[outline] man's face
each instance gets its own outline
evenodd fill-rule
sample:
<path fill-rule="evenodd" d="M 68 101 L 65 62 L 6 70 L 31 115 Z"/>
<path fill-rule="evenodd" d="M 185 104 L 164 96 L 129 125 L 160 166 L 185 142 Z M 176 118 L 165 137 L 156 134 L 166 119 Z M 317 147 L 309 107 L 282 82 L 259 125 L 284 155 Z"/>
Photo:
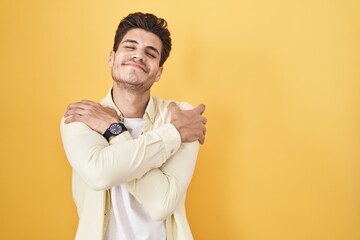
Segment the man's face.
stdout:
<path fill-rule="evenodd" d="M 154 82 L 159 80 L 163 69 L 159 65 L 161 54 L 162 42 L 158 36 L 150 32 L 148 32 L 142 29 L 131 29 L 125 35 L 120 43 L 116 53 L 112 52 L 110 56 L 109 63 L 111 70 L 113 79 L 123 87 L 131 91 L 142 92 L 148 91 Z"/>

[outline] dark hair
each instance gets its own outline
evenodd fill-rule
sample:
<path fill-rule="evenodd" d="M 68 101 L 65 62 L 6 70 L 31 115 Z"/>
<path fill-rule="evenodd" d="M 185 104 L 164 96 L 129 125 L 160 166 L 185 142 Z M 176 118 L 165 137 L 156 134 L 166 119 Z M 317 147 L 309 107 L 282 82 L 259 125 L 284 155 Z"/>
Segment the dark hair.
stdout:
<path fill-rule="evenodd" d="M 161 56 L 159 65 L 162 66 L 168 57 L 170 53 L 171 49 L 171 39 L 169 30 L 167 28 L 167 23 L 165 19 L 159 18 L 152 14 L 146 13 L 136 12 L 138 13 L 133 13 L 128 15 L 127 17 L 123 18 L 118 26 L 114 40 L 113 51 L 116 52 L 118 48 L 120 43 L 127 32 L 132 29 L 139 28 L 149 32 L 153 33 L 159 37 L 162 43 Z"/>

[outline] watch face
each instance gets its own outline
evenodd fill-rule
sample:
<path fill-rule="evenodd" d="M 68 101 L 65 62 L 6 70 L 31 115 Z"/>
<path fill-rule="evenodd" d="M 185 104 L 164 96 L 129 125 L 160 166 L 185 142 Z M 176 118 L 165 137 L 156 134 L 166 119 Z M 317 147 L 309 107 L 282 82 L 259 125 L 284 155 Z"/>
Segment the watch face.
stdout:
<path fill-rule="evenodd" d="M 119 135 L 122 131 L 123 130 L 122 126 L 118 123 L 112 123 L 109 128 L 110 133 L 114 135 Z"/>

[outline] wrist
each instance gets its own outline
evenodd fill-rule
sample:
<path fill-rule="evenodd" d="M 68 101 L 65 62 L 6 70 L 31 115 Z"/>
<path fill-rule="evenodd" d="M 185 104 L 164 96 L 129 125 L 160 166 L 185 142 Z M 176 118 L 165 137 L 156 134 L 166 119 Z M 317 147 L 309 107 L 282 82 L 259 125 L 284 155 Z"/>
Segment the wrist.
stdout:
<path fill-rule="evenodd" d="M 107 128 L 103 134 L 104 137 L 109 141 L 114 137 L 122 133 L 127 130 L 124 124 L 119 122 L 113 122 L 115 123 L 111 123 L 109 127 Z"/>
<path fill-rule="evenodd" d="M 101 131 L 99 133 L 103 135 L 104 135 L 106 131 L 110 128 L 111 124 L 116 123 L 120 123 L 120 122 L 119 120 L 115 120 L 111 122 L 104 122 L 101 127 Z"/>

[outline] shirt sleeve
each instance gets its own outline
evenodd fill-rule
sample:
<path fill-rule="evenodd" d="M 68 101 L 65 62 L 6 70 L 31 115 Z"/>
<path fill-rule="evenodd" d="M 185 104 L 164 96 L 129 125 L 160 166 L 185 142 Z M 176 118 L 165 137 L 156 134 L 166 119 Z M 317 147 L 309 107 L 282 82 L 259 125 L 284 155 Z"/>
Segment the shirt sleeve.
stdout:
<path fill-rule="evenodd" d="M 144 175 L 140 179 L 136 179 L 130 182 L 126 185 L 128 190 L 142 205 L 154 220 L 161 220 L 165 219 L 173 213 L 181 200 L 185 195 L 193 174 L 199 148 L 199 142 L 194 142 L 192 143 L 183 143 L 177 153 L 171 157 L 159 168 L 151 170 Z"/>
<path fill-rule="evenodd" d="M 66 155 L 70 164 L 73 168 L 90 188 L 97 190 L 104 190 L 120 184 L 125 183 L 137 178 L 141 178 L 145 173 L 154 168 L 159 168 L 162 164 L 179 150 L 181 143 L 181 139 L 179 134 L 175 127 L 170 123 L 164 125 L 152 131 L 146 133 L 135 139 L 132 138 L 129 132 L 125 132 L 112 139 L 110 145 L 103 136 L 89 128 L 88 126 L 80 122 L 65 124 L 62 118 L 61 125 L 61 135 Z"/>
<path fill-rule="evenodd" d="M 179 203 L 185 196 L 188 187 L 192 178 L 200 145 L 198 141 L 190 143 L 182 143 L 178 151 L 165 162 L 161 167 L 151 170 L 141 177 L 126 184 L 128 190 L 142 205 L 154 220 L 162 220 L 173 214 Z M 186 103 L 181 103 L 185 105 L 179 106 L 183 109 L 190 109 L 194 107 Z"/>

